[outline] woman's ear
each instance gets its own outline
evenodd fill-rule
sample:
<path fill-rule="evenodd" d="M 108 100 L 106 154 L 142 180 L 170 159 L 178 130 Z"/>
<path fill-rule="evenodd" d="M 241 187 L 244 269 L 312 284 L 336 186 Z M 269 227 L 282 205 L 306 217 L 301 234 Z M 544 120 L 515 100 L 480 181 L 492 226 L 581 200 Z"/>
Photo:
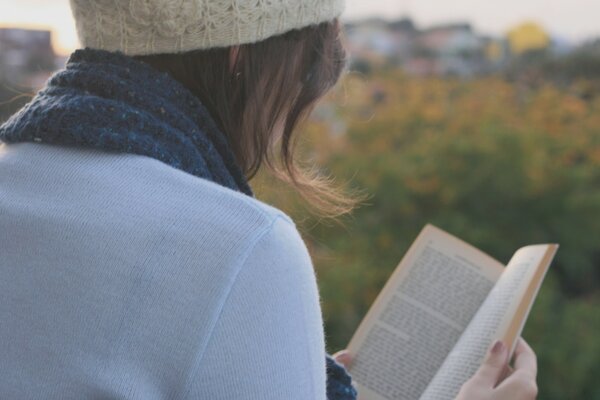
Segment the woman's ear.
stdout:
<path fill-rule="evenodd" d="M 230 54 L 229 52 L 230 57 L 230 61 L 229 63 L 230 69 L 230 73 L 233 73 L 233 70 L 238 56 L 239 50 L 239 45 L 235 45 L 230 48 Z"/>

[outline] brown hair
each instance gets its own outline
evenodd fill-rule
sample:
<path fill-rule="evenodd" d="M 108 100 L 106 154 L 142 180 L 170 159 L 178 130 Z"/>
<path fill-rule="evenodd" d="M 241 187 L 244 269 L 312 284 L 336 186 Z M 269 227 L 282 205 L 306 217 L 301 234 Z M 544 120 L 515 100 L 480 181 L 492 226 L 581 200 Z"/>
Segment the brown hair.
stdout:
<path fill-rule="evenodd" d="M 308 117 L 318 102 L 337 82 L 346 66 L 346 51 L 341 39 L 340 22 L 335 20 L 291 31 L 256 43 L 240 45 L 233 66 L 230 60 L 230 47 L 197 50 L 184 53 L 141 56 L 134 57 L 167 72 L 182 83 L 203 102 L 227 138 L 239 164 L 249 181 L 257 174 L 264 162 L 275 177 L 291 184 L 320 216 L 335 217 L 349 212 L 363 199 L 358 195 L 343 194 L 341 189 L 332 187 L 332 179 L 300 166 L 294 156 L 297 136 L 293 135 L 297 126 Z M 279 139 L 281 143 L 277 154 L 272 154 L 275 144 Z M 281 137 L 275 137 L 274 133 L 277 127 L 283 128 Z M 280 157 L 281 168 L 274 161 Z"/>

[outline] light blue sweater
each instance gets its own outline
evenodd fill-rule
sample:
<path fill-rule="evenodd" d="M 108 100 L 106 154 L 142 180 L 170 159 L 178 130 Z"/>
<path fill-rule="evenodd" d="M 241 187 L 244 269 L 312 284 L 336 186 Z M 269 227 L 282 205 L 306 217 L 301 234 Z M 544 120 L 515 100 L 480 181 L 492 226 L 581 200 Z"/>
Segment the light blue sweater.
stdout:
<path fill-rule="evenodd" d="M 326 400 L 325 340 L 318 287 L 308 251 L 292 220 L 284 212 L 243 194 L 193 176 L 150 157 L 36 143 L 0 144 L 0 399 L 139 399 L 150 400 L 181 399 Z"/>

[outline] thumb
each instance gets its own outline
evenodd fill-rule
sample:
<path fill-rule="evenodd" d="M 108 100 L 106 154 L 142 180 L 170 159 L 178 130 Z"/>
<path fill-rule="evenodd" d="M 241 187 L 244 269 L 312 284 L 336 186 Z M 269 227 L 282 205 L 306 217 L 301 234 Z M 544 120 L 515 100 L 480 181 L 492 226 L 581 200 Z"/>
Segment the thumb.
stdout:
<path fill-rule="evenodd" d="M 502 375 L 507 365 L 508 359 L 507 361 L 508 351 L 506 346 L 502 341 L 498 340 L 490 347 L 482 364 L 476 373 L 473 378 L 479 382 L 491 388 L 495 387 Z"/>
<path fill-rule="evenodd" d="M 348 350 L 341 350 L 334 354 L 333 357 L 338 363 L 342 364 L 345 368 L 349 367 L 352 361 L 352 358 Z"/>

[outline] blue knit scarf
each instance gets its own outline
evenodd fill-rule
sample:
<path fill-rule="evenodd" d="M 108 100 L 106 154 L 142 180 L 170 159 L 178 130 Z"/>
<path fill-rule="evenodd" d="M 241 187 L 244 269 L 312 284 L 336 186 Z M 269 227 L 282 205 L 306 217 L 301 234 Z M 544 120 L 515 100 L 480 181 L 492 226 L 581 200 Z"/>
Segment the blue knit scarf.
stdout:
<path fill-rule="evenodd" d="M 253 192 L 235 159 L 227 140 L 198 98 L 172 77 L 121 53 L 86 48 L 75 51 L 70 57 L 64 69 L 54 74 L 43 89 L 24 107 L 0 127 L 0 140 L 9 143 L 30 141 L 69 146 L 82 146 L 153 157 L 171 166 L 253 197 Z M 357 393 L 345 368 L 327 354 L 326 359 L 328 400 L 356 400 Z"/>

